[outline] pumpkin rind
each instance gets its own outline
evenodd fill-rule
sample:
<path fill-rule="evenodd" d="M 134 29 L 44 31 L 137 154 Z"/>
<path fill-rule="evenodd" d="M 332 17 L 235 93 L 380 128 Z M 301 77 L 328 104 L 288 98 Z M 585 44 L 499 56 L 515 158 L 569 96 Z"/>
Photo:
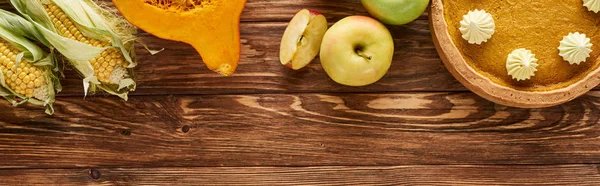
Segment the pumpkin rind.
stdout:
<path fill-rule="evenodd" d="M 162 8 L 152 4 L 148 3 L 148 0 L 113 0 L 114 5 L 120 10 L 124 17 L 134 25 L 145 31 L 158 37 L 169 40 L 184 42 L 193 46 L 201 56 L 208 68 L 214 71 L 227 76 L 232 75 L 236 70 L 240 56 L 240 51 L 241 47 L 239 26 L 241 14 L 246 4 L 246 0 L 210 0 L 208 5 L 198 7 L 186 10 L 182 10 L 171 8 Z"/>

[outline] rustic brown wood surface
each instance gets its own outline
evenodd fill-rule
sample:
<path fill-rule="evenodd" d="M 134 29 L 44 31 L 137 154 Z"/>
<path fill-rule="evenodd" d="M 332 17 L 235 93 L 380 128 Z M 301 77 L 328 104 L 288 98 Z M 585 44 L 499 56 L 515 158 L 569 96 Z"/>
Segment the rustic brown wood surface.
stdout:
<path fill-rule="evenodd" d="M 212 168 L 201 167 L 157 168 L 118 168 L 96 169 L 37 169 L 0 171 L 0 176 L 8 185 L 27 184 L 42 184 L 51 183 L 59 185 L 72 185 L 76 186 L 85 184 L 100 185 L 129 185 L 133 183 L 141 185 L 175 185 L 200 185 L 209 182 L 213 185 L 301 185 L 458 185 L 492 185 L 500 183 L 507 185 L 547 185 L 551 179 L 553 184 L 560 185 L 584 185 L 595 186 L 600 185 L 600 177 L 597 166 L 576 164 L 575 165 L 527 166 L 504 165 L 484 166 L 425 165 L 413 166 L 394 166 L 356 167 L 352 166 L 336 167 L 234 167 Z"/>
<path fill-rule="evenodd" d="M 81 80 L 71 71 L 63 82 L 65 89 L 57 99 L 55 116 L 46 116 L 41 108 L 30 106 L 15 108 L 3 100 L 0 105 L 0 185 L 297 185 L 512 185 L 517 184 L 540 185 L 600 185 L 600 91 L 593 91 L 569 103 L 545 109 L 520 109 L 494 104 L 469 92 L 448 73 L 439 58 L 433 44 L 426 15 L 406 26 L 390 26 L 396 45 L 394 63 L 388 75 L 375 85 L 355 88 L 338 85 L 328 78 L 317 60 L 305 69 L 295 72 L 281 66 L 278 59 L 279 40 L 289 20 L 300 8 L 310 8 L 323 12 L 332 23 L 346 16 L 367 13 L 358 0 L 249 0 L 242 19 L 242 59 L 238 72 L 232 77 L 222 77 L 206 69 L 194 49 L 184 44 L 161 40 L 145 33 L 139 35 L 153 48 L 165 47 L 165 52 L 152 56 L 139 48 L 140 65 L 137 69 L 139 87 L 128 102 L 102 95 L 82 98 Z"/>

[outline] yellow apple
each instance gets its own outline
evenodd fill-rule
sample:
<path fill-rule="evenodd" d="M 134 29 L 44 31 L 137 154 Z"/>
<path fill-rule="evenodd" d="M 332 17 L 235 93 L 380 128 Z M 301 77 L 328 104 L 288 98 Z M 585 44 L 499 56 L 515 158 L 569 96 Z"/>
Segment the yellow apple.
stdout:
<path fill-rule="evenodd" d="M 394 44 L 392 36 L 389 31 L 383 24 L 372 18 L 363 16 L 351 16 L 343 19 L 336 23 L 326 32 L 321 46 L 320 57 L 321 62 L 324 69 L 333 80 L 341 84 L 351 86 L 365 86 L 376 82 L 382 78 L 388 71 L 391 65 L 394 52 Z"/>

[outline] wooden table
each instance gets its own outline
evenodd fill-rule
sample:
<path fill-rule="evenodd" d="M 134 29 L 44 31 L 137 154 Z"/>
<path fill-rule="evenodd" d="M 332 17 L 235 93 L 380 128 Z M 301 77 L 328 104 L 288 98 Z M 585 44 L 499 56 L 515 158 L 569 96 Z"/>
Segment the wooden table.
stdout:
<path fill-rule="evenodd" d="M 338 85 L 328 78 L 317 60 L 305 69 L 294 71 L 282 67 L 278 59 L 280 38 L 289 20 L 300 8 L 310 8 L 323 12 L 332 23 L 348 15 L 367 15 L 358 0 L 249 0 L 242 19 L 242 58 L 238 72 L 232 77 L 222 77 L 206 69 L 193 48 L 184 44 L 161 40 L 144 33 L 139 36 L 153 48 L 167 48 L 154 57 L 139 49 L 138 88 L 127 103 L 115 97 L 101 96 L 82 98 L 81 82 L 73 72 L 68 73 L 53 116 L 47 116 L 37 107 L 14 108 L 4 101 L 0 102 L 0 185 L 37 184 L 81 185 L 86 184 L 126 185 L 151 184 L 193 185 L 282 184 L 327 185 L 349 184 L 364 185 L 461 185 L 515 184 L 600 185 L 600 88 L 568 104 L 544 109 L 525 109 L 511 108 L 489 102 L 469 92 L 450 75 L 441 63 L 433 44 L 426 15 L 409 25 L 389 27 L 395 37 L 396 51 L 392 68 L 384 79 L 371 86 L 355 88 Z"/>

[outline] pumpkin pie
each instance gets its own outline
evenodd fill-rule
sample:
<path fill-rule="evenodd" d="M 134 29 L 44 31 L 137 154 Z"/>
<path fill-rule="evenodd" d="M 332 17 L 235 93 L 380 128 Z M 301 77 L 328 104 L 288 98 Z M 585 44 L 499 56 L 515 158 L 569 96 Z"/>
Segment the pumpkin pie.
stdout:
<path fill-rule="evenodd" d="M 597 76 L 600 62 L 600 15 L 588 10 L 583 4 L 582 0 L 533 0 L 525 1 L 515 0 L 511 1 L 487 0 L 433 0 L 430 17 L 432 22 L 433 33 L 440 55 L 451 72 L 466 86 L 475 92 L 493 101 L 513 106 L 526 107 L 541 107 L 550 106 L 566 102 L 588 91 L 600 82 Z M 472 44 L 463 38 L 460 30 L 462 17 L 475 10 L 484 10 L 493 16 L 495 27 L 495 32 L 489 40 L 480 44 Z M 563 37 L 576 32 L 587 35 L 593 44 L 591 53 L 585 62 L 578 64 L 571 64 L 561 57 L 558 48 Z M 507 57 L 514 49 L 525 48 L 533 53 L 538 60 L 538 66 L 534 76 L 529 79 L 519 81 L 510 76 L 507 69 Z M 547 98 L 538 98 L 545 95 Z"/>

